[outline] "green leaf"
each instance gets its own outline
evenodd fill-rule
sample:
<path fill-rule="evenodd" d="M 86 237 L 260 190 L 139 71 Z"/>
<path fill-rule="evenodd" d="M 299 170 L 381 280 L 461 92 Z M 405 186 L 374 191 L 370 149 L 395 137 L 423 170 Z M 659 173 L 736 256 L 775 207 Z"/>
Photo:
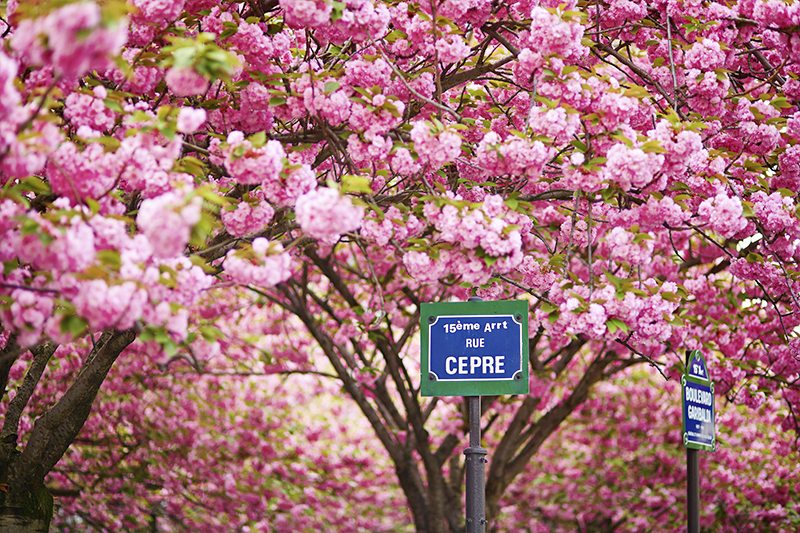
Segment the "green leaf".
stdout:
<path fill-rule="evenodd" d="M 248 139 L 255 148 L 259 148 L 265 145 L 267 140 L 265 131 L 260 131 L 250 136 Z"/>
<path fill-rule="evenodd" d="M 101 250 L 96 252 L 97 257 L 103 265 L 113 268 L 114 270 L 118 270 L 122 266 L 120 254 L 118 250 L 110 250 Z"/>
<path fill-rule="evenodd" d="M 667 301 L 673 302 L 677 302 L 681 299 L 679 295 L 673 292 L 666 291 L 660 293 L 661 298 Z"/>
<path fill-rule="evenodd" d="M 61 333 L 70 333 L 75 338 L 83 334 L 88 328 L 88 322 L 83 318 L 76 315 L 70 315 L 61 320 L 60 325 Z"/>
<path fill-rule="evenodd" d="M 193 156 L 187 156 L 180 159 L 177 163 L 177 168 L 202 179 L 208 174 L 205 164 L 197 158 Z"/>
<path fill-rule="evenodd" d="M 588 146 L 584 143 L 577 139 L 575 139 L 570 143 L 581 152 L 585 152 L 584 153 L 588 150 Z"/>
<path fill-rule="evenodd" d="M 91 198 L 86 198 L 85 200 L 87 205 L 92 213 L 93 215 L 97 215 L 99 212 L 100 208 L 100 204 L 95 200 Z"/>
<path fill-rule="evenodd" d="M 178 346 L 172 339 L 168 339 L 163 342 L 160 342 L 163 350 L 167 356 L 172 357 L 176 355 L 178 351 Z"/>
<path fill-rule="evenodd" d="M 3 275 L 6 277 L 14 270 L 19 267 L 19 261 L 18 257 L 8 261 L 3 261 Z"/>
<path fill-rule="evenodd" d="M 640 98 L 645 98 L 650 96 L 649 92 L 646 88 L 639 86 L 633 86 L 623 91 L 623 96 L 629 97 Z"/>
<path fill-rule="evenodd" d="M 331 22 L 335 22 L 343 17 L 343 13 L 346 6 L 345 2 L 334 0 L 330 2 L 333 6 L 333 9 L 331 13 Z"/>
<path fill-rule="evenodd" d="M 222 206 L 227 206 L 231 200 L 214 192 L 210 186 L 205 185 L 198 188 L 195 193 L 200 195 L 204 199 L 209 202 L 215 205 Z"/>
<path fill-rule="evenodd" d="M 490 256 L 486 255 L 488 256 L 483 257 L 483 259 L 487 266 L 491 267 L 492 266 L 499 260 L 499 257 Z"/>
<path fill-rule="evenodd" d="M 624 282 L 623 278 L 615 276 L 606 269 L 604 269 L 604 272 L 609 281 L 611 282 L 618 291 L 621 289 Z"/>
<path fill-rule="evenodd" d="M 324 88 L 324 93 L 327 94 L 334 92 L 340 88 L 340 84 L 336 81 L 330 81 L 325 83 Z"/>
<path fill-rule="evenodd" d="M 151 327 L 146 327 L 139 335 L 139 340 L 143 342 L 147 342 L 151 340 L 155 337 L 155 333 Z"/>
<path fill-rule="evenodd" d="M 644 143 L 641 148 L 644 152 L 649 153 L 667 153 L 667 150 L 656 140 L 651 140 Z"/>
<path fill-rule="evenodd" d="M 119 102 L 113 99 L 107 98 L 104 101 L 105 107 L 117 113 L 122 114 L 124 113 L 124 110 Z"/>
<path fill-rule="evenodd" d="M 19 185 L 21 189 L 33 192 L 37 194 L 45 194 L 50 192 L 50 188 L 49 185 L 39 178 L 34 176 L 30 176 L 22 180 Z"/>
<path fill-rule="evenodd" d="M 549 302 L 543 302 L 540 307 L 540 310 L 545 313 L 550 313 L 558 309 L 555 305 Z"/>
<path fill-rule="evenodd" d="M 630 331 L 630 329 L 627 324 L 623 321 L 617 318 L 612 318 L 606 321 L 606 325 L 609 330 L 612 334 L 618 330 L 620 330 L 626 333 Z"/>
<path fill-rule="evenodd" d="M 23 236 L 31 235 L 36 234 L 39 230 L 39 224 L 34 220 L 29 218 L 25 218 L 22 223 L 20 227 L 20 231 Z"/>
<path fill-rule="evenodd" d="M 671 325 L 682 327 L 686 325 L 685 321 L 679 316 L 675 316 L 670 320 L 667 322 Z"/>
<path fill-rule="evenodd" d="M 342 179 L 342 191 L 345 193 L 361 193 L 370 194 L 372 193 L 371 184 L 371 180 L 368 178 L 363 176 L 345 175 Z"/>
<path fill-rule="evenodd" d="M 208 325 L 199 327 L 199 331 L 205 340 L 210 343 L 215 341 L 224 337 L 224 335 L 222 331 L 216 327 Z"/>
<path fill-rule="evenodd" d="M 771 105 L 779 109 L 783 109 L 792 107 L 792 103 L 788 101 L 788 99 L 784 97 L 777 97 L 770 101 Z"/>

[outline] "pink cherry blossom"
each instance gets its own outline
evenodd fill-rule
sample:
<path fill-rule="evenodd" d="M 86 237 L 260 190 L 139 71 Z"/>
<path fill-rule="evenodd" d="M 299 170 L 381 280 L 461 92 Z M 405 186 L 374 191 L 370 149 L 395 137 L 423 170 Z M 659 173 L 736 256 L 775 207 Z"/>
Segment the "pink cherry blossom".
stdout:
<path fill-rule="evenodd" d="M 306 26 L 315 27 L 330 22 L 330 17 L 333 7 L 332 5 L 322 0 L 281 0 L 281 5 L 286 11 L 285 15 L 287 20 L 287 23 L 297 28 Z"/>
<path fill-rule="evenodd" d="M 241 132 L 232 132 L 227 139 L 227 146 L 223 151 L 226 157 L 225 162 L 226 166 L 233 177 L 242 184 L 257 184 L 263 181 L 272 182 L 276 181 L 284 165 L 283 160 L 286 156 L 281 144 L 276 141 L 269 141 L 262 147 L 255 148 L 250 141 L 245 139 Z"/>
<path fill-rule="evenodd" d="M 701 216 L 711 227 L 716 232 L 725 237 L 730 237 L 737 233 L 746 227 L 747 222 L 742 216 L 743 210 L 741 202 L 737 197 L 730 197 L 721 192 L 716 197 L 707 199 L 702 202 L 699 207 L 698 212 Z"/>
<path fill-rule="evenodd" d="M 196 96 L 204 94 L 209 89 L 210 81 L 205 76 L 198 72 L 192 67 L 185 67 L 181 68 L 173 67 L 168 70 L 164 79 L 170 89 L 178 96 Z"/>
<path fill-rule="evenodd" d="M 616 144 L 608 151 L 605 169 L 606 176 L 609 182 L 618 185 L 621 189 L 626 191 L 633 187 L 643 189 L 657 181 L 653 178 L 661 169 L 664 159 L 663 155 L 656 153 L 646 153 L 638 148 L 629 148 L 621 144 Z"/>
<path fill-rule="evenodd" d="M 251 284 L 262 287 L 271 287 L 289 278 L 293 272 L 291 255 L 283 252 L 283 248 L 280 244 L 272 243 L 266 239 L 259 237 L 253 241 L 251 251 L 253 257 L 238 255 L 233 251 L 228 253 L 224 263 L 225 272 L 238 283 Z"/>
<path fill-rule="evenodd" d="M 21 97 L 18 91 L 14 85 L 14 80 L 17 74 L 18 67 L 16 62 L 7 56 L 4 52 L 0 52 L 0 118 L 7 120 L 13 116 L 18 111 L 18 107 L 21 102 Z"/>
<path fill-rule="evenodd" d="M 420 121 L 415 124 L 411 131 L 411 137 L 414 142 L 414 148 L 419 156 L 419 162 L 423 164 L 428 163 L 434 168 L 438 168 L 448 162 L 452 161 L 460 154 L 461 140 L 460 136 L 456 133 L 446 129 L 436 134 L 432 131 L 430 123 Z"/>
<path fill-rule="evenodd" d="M 221 217 L 224 224 L 228 232 L 234 236 L 242 236 L 259 231 L 265 227 L 272 219 L 274 215 L 274 210 L 266 201 L 262 200 L 254 204 L 247 202 L 241 202 L 234 210 L 224 210 Z"/>
<path fill-rule="evenodd" d="M 177 122 L 177 128 L 179 132 L 186 134 L 191 134 L 196 132 L 206 121 L 207 114 L 205 110 L 201 108 L 181 108 L 178 115 Z"/>
<path fill-rule="evenodd" d="M 337 190 L 329 188 L 318 188 L 305 194 L 298 199 L 295 210 L 298 222 L 305 233 L 326 243 L 333 244 L 345 233 L 357 230 L 361 225 L 364 214 L 364 208 L 353 204 L 349 197 L 341 195 Z"/>
<path fill-rule="evenodd" d="M 98 86 L 93 91 L 93 95 L 77 93 L 73 93 L 68 96 L 66 100 L 66 108 L 64 114 L 76 127 L 87 126 L 94 130 L 101 132 L 109 131 L 114 126 L 116 118 L 115 113 L 106 107 L 104 101 L 107 96 L 107 91 L 103 86 Z"/>
<path fill-rule="evenodd" d="M 91 69 L 105 69 L 110 63 L 110 58 L 119 52 L 128 37 L 124 20 L 110 27 L 102 24 L 100 7 L 95 2 L 82 2 L 64 6 L 39 19 L 22 19 L 11 40 L 11 47 L 30 65 L 51 65 L 59 75 L 72 79 L 82 76 Z"/>
<path fill-rule="evenodd" d="M 189 198 L 184 194 L 170 192 L 157 197 L 143 201 L 136 218 L 137 224 L 144 234 L 151 242 L 154 253 L 157 257 L 168 258 L 177 256 L 183 253 L 190 237 L 191 228 L 199 221 L 202 204 L 202 198 L 198 196 Z"/>

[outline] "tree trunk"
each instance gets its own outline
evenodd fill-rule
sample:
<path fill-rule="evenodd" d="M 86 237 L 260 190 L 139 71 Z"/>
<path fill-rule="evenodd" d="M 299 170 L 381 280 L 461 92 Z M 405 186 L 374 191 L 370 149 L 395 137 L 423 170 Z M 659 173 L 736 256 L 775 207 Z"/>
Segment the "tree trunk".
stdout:
<path fill-rule="evenodd" d="M 49 520 L 28 518 L 20 516 L 13 516 L 5 515 L 0 517 L 0 533 L 46 533 L 49 529 Z"/>
<path fill-rule="evenodd" d="M 43 484 L 38 484 L 34 486 L 9 479 L 7 475 L 10 469 L 6 468 L 0 477 L 4 480 L 0 496 L 0 533 L 47 533 L 52 519 L 54 502 L 51 494 Z"/>

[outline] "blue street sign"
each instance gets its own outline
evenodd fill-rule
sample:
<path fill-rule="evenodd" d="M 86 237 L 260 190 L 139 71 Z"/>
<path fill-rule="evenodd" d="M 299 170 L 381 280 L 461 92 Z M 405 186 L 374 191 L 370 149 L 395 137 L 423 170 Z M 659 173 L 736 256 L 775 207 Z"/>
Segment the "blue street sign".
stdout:
<path fill-rule="evenodd" d="M 527 312 L 528 303 L 524 301 L 502 302 L 463 302 L 432 304 L 422 304 L 422 396 L 472 396 L 529 393 L 528 379 Z"/>
<path fill-rule="evenodd" d="M 684 374 L 681 379 L 682 387 L 683 433 L 683 444 L 689 448 L 713 451 L 716 449 L 715 432 L 715 411 L 714 384 L 710 381 L 707 367 L 704 358 L 699 350 L 694 350 L 690 354 L 688 363 Z"/>
<path fill-rule="evenodd" d="M 520 344 L 522 326 L 513 315 L 488 315 L 479 316 L 457 315 L 436 317 L 429 326 L 430 353 L 440 355 L 429 359 L 429 371 L 437 381 L 478 381 L 513 380 L 515 375 L 522 372 L 522 362 Z"/>

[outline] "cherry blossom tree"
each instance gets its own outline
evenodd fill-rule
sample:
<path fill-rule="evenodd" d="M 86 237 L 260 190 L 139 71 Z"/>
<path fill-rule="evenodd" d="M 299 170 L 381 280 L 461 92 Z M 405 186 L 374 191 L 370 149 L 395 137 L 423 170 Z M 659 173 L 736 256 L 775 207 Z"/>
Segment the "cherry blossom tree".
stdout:
<path fill-rule="evenodd" d="M 211 493 L 259 486 L 264 463 L 242 462 L 230 479 L 218 469 L 202 470 L 191 456 L 199 404 L 216 401 L 209 419 L 222 418 L 225 402 L 242 414 L 262 398 L 283 394 L 281 387 L 250 374 L 329 374 L 358 409 L 388 458 L 418 532 L 460 531 L 466 407 L 461 400 L 419 397 L 417 332 L 420 302 L 518 298 L 530 301 L 531 395 L 484 400 L 485 423 L 496 432 L 486 487 L 488 515 L 497 518 L 508 493 L 526 486 L 535 458 L 553 453 L 546 443 L 599 387 L 644 366 L 657 368 L 665 381 L 678 378 L 686 350 L 703 349 L 722 402 L 768 410 L 773 432 L 797 432 L 800 339 L 798 335 L 800 140 L 800 5 L 775 0 L 726 2 L 486 0 L 249 0 L 245 2 L 114 0 L 103 2 L 8 2 L 0 63 L 0 299 L 0 382 L 9 393 L 0 438 L 1 523 L 9 531 L 46 531 L 53 513 L 52 493 L 68 494 L 86 483 L 69 474 L 82 443 L 111 442 L 116 449 L 95 456 L 100 464 L 116 465 L 148 439 L 144 419 L 133 416 L 131 405 L 162 420 L 150 430 L 176 434 L 176 450 L 164 464 L 141 469 L 165 483 L 137 489 L 138 508 L 175 529 L 233 524 L 205 519 L 171 500 L 195 468 Z M 102 524 L 97 513 L 67 502 L 62 527 L 137 528 L 145 518 Z M 285 527 L 261 516 L 270 506 L 253 501 L 244 527 L 265 531 Z M 266 431 L 266 417 L 230 429 L 252 444 Z M 211 443 L 221 426 L 198 429 L 209 464 L 222 460 Z M 119 421 L 89 418 L 97 397 Z"/>

